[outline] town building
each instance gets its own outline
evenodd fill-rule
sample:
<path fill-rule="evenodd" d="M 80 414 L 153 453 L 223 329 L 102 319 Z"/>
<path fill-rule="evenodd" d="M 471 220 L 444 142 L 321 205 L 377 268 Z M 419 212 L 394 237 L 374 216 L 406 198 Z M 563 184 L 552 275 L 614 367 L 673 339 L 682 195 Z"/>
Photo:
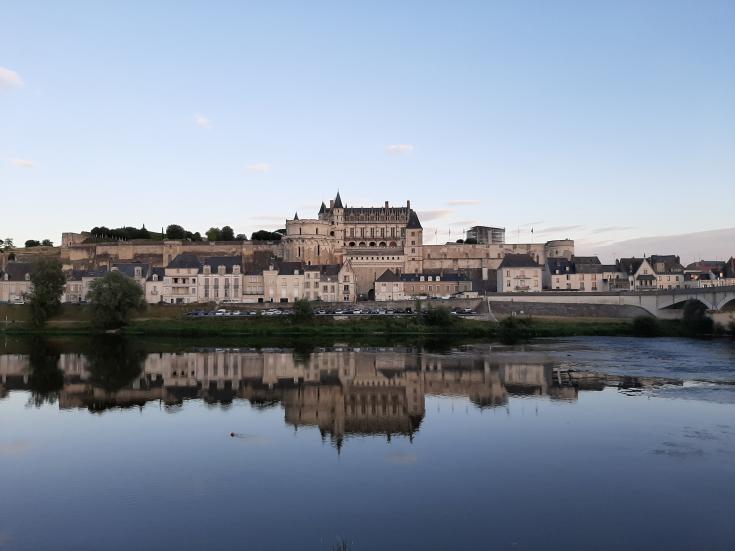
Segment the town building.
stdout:
<path fill-rule="evenodd" d="M 504 257 L 497 270 L 497 290 L 502 293 L 513 292 L 540 292 L 542 289 L 542 267 L 534 258 L 527 254 L 507 254 Z"/>
<path fill-rule="evenodd" d="M 375 301 L 384 301 L 408 300 L 422 298 L 449 298 L 458 294 L 472 291 L 472 283 L 466 275 L 457 273 L 431 274 L 399 274 L 387 270 L 375 280 Z"/>
<path fill-rule="evenodd" d="M 23 303 L 32 290 L 31 275 L 31 271 L 32 265 L 29 263 L 12 261 L 7 263 L 4 269 L 0 274 L 0 302 L 19 303 Z"/>

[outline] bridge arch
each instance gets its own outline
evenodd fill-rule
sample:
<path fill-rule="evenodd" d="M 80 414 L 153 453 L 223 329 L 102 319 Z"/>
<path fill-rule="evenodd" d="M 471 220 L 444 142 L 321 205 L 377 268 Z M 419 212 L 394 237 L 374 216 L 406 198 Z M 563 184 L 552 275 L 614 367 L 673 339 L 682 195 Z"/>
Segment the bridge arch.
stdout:
<path fill-rule="evenodd" d="M 720 299 L 718 304 L 716 310 L 721 311 L 731 311 L 735 310 L 735 292 L 730 292 L 725 294 L 725 296 Z"/>
<path fill-rule="evenodd" d="M 698 295 L 694 295 L 690 296 L 677 296 L 672 303 L 662 308 L 663 309 L 680 309 L 684 307 L 684 304 L 690 300 L 694 300 L 699 302 L 703 304 L 708 310 L 717 310 L 716 305 L 706 298 L 702 296 Z"/>

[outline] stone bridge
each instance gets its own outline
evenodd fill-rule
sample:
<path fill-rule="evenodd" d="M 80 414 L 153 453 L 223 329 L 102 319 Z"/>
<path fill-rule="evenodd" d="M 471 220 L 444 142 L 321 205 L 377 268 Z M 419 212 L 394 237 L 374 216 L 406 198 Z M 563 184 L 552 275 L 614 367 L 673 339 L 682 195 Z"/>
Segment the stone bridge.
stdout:
<path fill-rule="evenodd" d="M 681 309 L 686 301 L 692 299 L 697 300 L 704 304 L 711 313 L 735 312 L 735 286 L 626 292 L 621 291 L 609 292 L 580 292 L 576 291 L 564 292 L 516 293 L 503 293 L 487 294 L 489 302 L 497 302 L 563 304 L 635 306 L 659 318 L 673 319 L 681 316 Z"/>

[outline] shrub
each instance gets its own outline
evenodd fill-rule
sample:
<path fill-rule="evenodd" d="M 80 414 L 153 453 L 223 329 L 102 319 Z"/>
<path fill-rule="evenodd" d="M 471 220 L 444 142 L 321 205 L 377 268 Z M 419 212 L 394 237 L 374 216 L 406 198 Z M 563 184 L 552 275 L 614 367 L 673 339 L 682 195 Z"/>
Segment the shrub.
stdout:
<path fill-rule="evenodd" d="M 301 322 L 311 320 L 314 316 L 312 307 L 310 301 L 306 299 L 302 298 L 295 301 L 293 307 L 294 315 L 294 319 Z"/>
<path fill-rule="evenodd" d="M 441 327 L 450 327 L 455 321 L 449 309 L 445 307 L 437 307 L 435 308 L 431 308 L 423 315 L 423 320 L 426 325 Z"/>
<path fill-rule="evenodd" d="M 647 315 L 634 317 L 632 330 L 634 336 L 641 337 L 654 337 L 660 335 L 660 326 L 658 321 L 655 317 Z"/>
<path fill-rule="evenodd" d="M 684 305 L 682 320 L 682 328 L 685 334 L 689 336 L 698 336 L 712 333 L 714 328 L 713 320 L 707 315 L 706 306 L 701 302 L 696 300 L 690 299 Z"/>
<path fill-rule="evenodd" d="M 522 317 L 510 316 L 501 321 L 498 325 L 498 336 L 503 344 L 513 344 L 522 340 L 528 340 L 534 336 L 533 324 L 531 319 L 527 317 Z"/>

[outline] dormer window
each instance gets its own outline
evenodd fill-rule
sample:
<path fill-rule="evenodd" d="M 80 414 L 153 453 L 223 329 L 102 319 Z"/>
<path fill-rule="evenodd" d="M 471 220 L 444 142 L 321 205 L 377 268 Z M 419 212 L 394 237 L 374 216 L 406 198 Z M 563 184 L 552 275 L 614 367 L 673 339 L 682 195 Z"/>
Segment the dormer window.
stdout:
<path fill-rule="evenodd" d="M 158 275 L 156 274 L 154 274 L 152 278 L 153 282 L 158 281 Z"/>
<path fill-rule="evenodd" d="M 205 265 L 203 268 L 203 272 L 205 275 L 209 275 L 211 272 L 211 268 L 209 265 Z"/>
<path fill-rule="evenodd" d="M 234 267 L 233 265 L 233 273 L 236 274 L 240 274 L 240 267 L 239 265 L 235 265 Z"/>
<path fill-rule="evenodd" d="M 142 275 L 142 268 L 140 267 L 135 267 L 135 277 L 141 277 Z"/>
<path fill-rule="evenodd" d="M 435 280 L 438 281 L 440 281 L 440 276 L 436 276 Z"/>
<path fill-rule="evenodd" d="M 425 277 L 424 276 L 420 276 L 420 281 L 423 281 L 421 282 L 425 281 Z"/>
<path fill-rule="evenodd" d="M 25 275 L 25 279 L 26 281 L 30 281 L 30 273 L 26 273 Z"/>
<path fill-rule="evenodd" d="M 218 274 L 220 275 L 224 275 L 225 273 L 225 267 L 224 265 L 220 265 L 219 267 L 218 265 Z"/>

